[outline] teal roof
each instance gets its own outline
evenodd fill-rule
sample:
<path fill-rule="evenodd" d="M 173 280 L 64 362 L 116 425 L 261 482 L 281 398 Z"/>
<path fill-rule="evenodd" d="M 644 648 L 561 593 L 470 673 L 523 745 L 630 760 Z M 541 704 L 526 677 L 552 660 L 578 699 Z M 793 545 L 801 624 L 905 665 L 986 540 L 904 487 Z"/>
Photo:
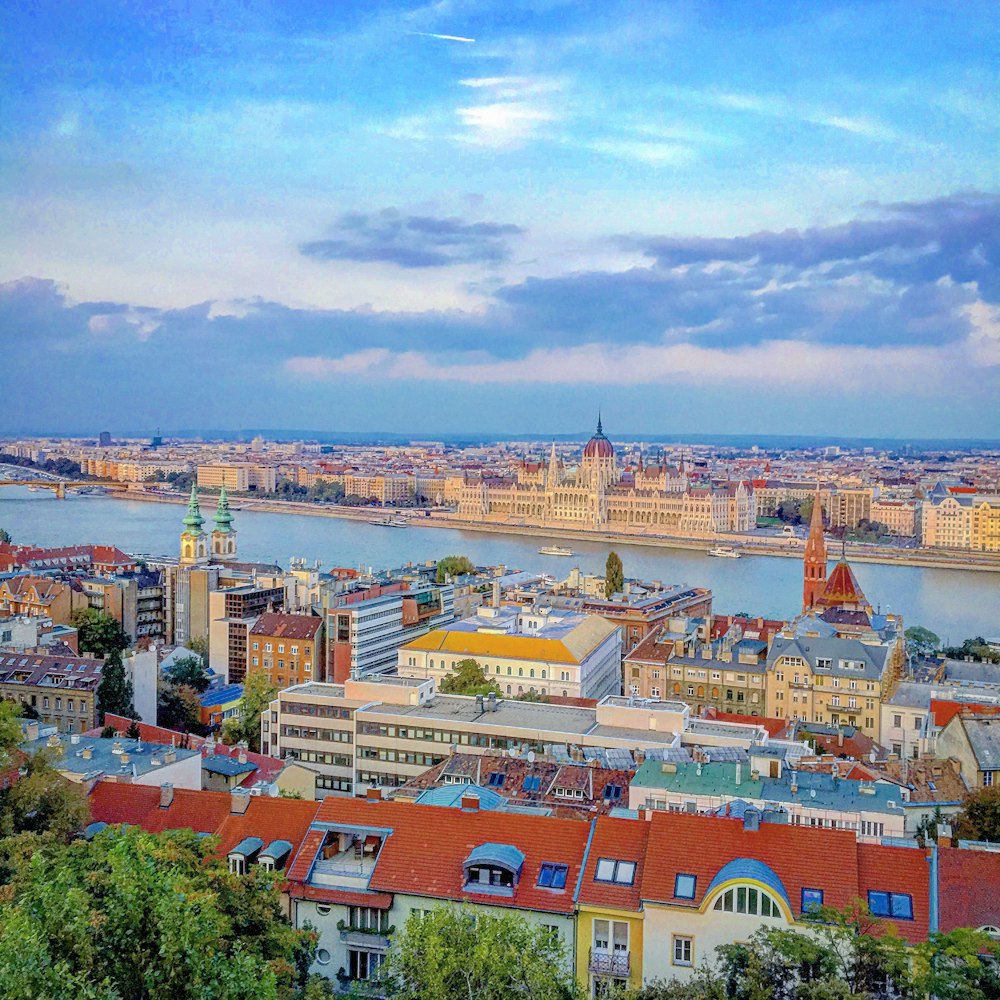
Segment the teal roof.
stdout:
<path fill-rule="evenodd" d="M 223 533 L 227 533 L 233 530 L 231 526 L 234 519 L 229 507 L 227 494 L 224 484 L 220 490 L 219 498 L 214 520 L 216 526 L 215 531 Z"/>
<path fill-rule="evenodd" d="M 263 848 L 264 842 L 260 838 L 254 837 L 247 837 L 230 850 L 228 854 L 237 854 L 246 857 L 250 857 Z"/>
<path fill-rule="evenodd" d="M 791 904 L 787 893 L 781 880 L 777 875 L 767 864 L 755 859 L 740 858 L 732 861 L 723 866 L 712 880 L 706 892 L 706 896 L 711 894 L 715 889 L 727 882 L 752 880 L 762 883 L 782 898 L 791 909 Z"/>
<path fill-rule="evenodd" d="M 523 865 L 525 858 L 524 854 L 512 845 L 493 843 L 485 843 L 474 848 L 466 860 L 465 865 L 496 863 L 519 874 Z"/>
<path fill-rule="evenodd" d="M 201 534 L 204 523 L 204 519 L 201 514 L 196 485 L 192 484 L 187 513 L 182 522 L 185 526 L 184 534 L 196 535 Z"/>
<path fill-rule="evenodd" d="M 740 783 L 736 782 L 737 763 L 733 762 L 713 762 L 699 765 L 693 762 L 682 762 L 674 763 L 655 760 L 646 760 L 637 770 L 629 786 L 635 788 L 660 789 L 677 793 L 736 796 L 747 799 L 759 799 L 763 797 L 763 782 L 752 779 L 750 766 L 743 762 Z"/>
<path fill-rule="evenodd" d="M 462 797 L 469 793 L 475 794 L 479 799 L 479 808 L 485 810 L 497 810 L 503 808 L 505 801 L 503 797 L 491 789 L 475 784 L 452 784 L 429 788 L 422 792 L 415 800 L 415 804 L 432 805 L 456 808 L 460 808 Z"/>
<path fill-rule="evenodd" d="M 260 857 L 262 859 L 267 858 L 273 860 L 276 864 L 280 864 L 290 853 L 292 849 L 292 844 L 284 840 L 276 840 L 271 842 L 265 850 L 261 852 Z"/>

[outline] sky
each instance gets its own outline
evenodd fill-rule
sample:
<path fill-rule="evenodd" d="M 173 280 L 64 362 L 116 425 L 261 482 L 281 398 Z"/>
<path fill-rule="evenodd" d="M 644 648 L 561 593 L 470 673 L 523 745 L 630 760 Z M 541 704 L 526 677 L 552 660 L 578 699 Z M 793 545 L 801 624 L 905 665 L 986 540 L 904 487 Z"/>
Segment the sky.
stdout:
<path fill-rule="evenodd" d="M 0 12 L 0 386 L 0 433 L 260 427 L 409 433 L 565 433 L 590 427 L 600 407 L 607 432 L 810 434 L 891 437 L 1000 437 L 1000 33 L 995 2 L 660 0 L 441 0 L 431 3 L 275 0 L 9 0 Z"/>

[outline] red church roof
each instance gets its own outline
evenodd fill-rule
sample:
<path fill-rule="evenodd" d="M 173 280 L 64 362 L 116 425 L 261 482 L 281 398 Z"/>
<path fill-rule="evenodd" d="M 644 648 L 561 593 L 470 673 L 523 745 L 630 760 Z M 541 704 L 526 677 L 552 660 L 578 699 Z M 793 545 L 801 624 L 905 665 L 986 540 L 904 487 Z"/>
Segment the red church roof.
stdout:
<path fill-rule="evenodd" d="M 842 559 L 837 563 L 829 576 L 818 600 L 817 604 L 823 607 L 842 607 L 871 608 L 852 570 L 846 560 Z"/>

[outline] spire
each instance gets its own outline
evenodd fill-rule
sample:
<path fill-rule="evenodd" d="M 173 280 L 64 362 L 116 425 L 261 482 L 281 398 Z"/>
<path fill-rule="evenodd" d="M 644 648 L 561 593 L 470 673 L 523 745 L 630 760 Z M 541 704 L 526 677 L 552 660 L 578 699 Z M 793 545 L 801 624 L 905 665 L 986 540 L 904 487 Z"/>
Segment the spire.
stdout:
<path fill-rule="evenodd" d="M 551 488 L 559 484 L 560 479 L 557 454 L 556 453 L 556 447 L 553 440 L 551 447 L 547 475 L 547 480 L 546 485 Z"/>
<path fill-rule="evenodd" d="M 599 436 L 603 434 L 602 424 L 601 411 L 599 410 L 596 432 Z"/>
<path fill-rule="evenodd" d="M 814 497 L 810 523 L 810 528 L 804 551 L 803 610 L 807 611 L 816 605 L 825 587 L 827 578 L 827 551 L 824 535 L 822 506 L 818 482 Z"/>
<path fill-rule="evenodd" d="M 204 519 L 201 514 L 196 484 L 192 484 L 187 513 L 182 522 L 185 526 L 184 534 L 197 535 L 202 533 L 204 523 Z"/>
<path fill-rule="evenodd" d="M 227 493 L 224 484 L 220 490 L 218 503 L 214 519 L 217 532 L 228 533 L 232 531 L 233 516 L 230 510 L 229 506 Z"/>

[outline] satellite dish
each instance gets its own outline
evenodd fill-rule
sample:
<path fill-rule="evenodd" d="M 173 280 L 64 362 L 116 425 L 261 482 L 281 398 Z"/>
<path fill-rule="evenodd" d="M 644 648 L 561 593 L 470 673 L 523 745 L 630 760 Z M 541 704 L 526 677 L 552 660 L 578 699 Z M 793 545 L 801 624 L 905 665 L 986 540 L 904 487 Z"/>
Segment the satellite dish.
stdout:
<path fill-rule="evenodd" d="M 534 763 L 535 759 L 535 752 L 532 750 L 527 753 L 527 759 L 529 763 Z"/>

